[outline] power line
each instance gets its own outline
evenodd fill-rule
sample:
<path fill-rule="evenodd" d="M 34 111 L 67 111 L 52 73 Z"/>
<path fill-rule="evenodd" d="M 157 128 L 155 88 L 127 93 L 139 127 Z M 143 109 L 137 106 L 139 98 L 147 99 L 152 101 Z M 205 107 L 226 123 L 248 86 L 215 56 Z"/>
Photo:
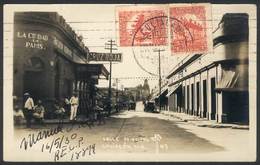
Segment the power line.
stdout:
<path fill-rule="evenodd" d="M 92 23 L 90 24 L 94 23 L 98 23 L 96 24 L 101 23 L 119 23 L 119 21 L 115 20 L 117 21 L 113 21 L 114 20 L 110 21 L 66 21 L 66 23 L 73 24 L 81 24 Z M 220 21 L 223 19 L 202 19 L 204 20 L 198 19 L 193 19 L 193 21 L 203 21 L 207 22 L 214 21 Z M 3 24 L 15 24 L 17 23 L 11 22 L 3 22 Z M 251 21 L 255 21 L 257 20 L 254 16 L 254 18 L 250 17 L 252 18 L 247 19 Z M 137 21 L 123 21 L 124 23 L 127 22 L 139 22 Z"/>
<path fill-rule="evenodd" d="M 115 77 L 111 79 L 122 79 L 120 80 L 125 79 L 160 79 L 157 77 Z"/>

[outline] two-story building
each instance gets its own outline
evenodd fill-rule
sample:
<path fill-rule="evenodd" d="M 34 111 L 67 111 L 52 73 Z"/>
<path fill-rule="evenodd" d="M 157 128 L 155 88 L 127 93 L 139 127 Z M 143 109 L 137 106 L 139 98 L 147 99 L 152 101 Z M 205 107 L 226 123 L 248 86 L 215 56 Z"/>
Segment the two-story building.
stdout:
<path fill-rule="evenodd" d="M 88 64 L 88 59 L 89 49 L 82 43 L 82 37 L 78 36 L 65 21 L 64 18 L 55 12 L 16 12 L 14 18 L 14 69 L 13 94 L 16 99 L 15 104 L 22 106 L 24 93 L 29 92 L 35 101 L 41 99 L 46 107 L 46 111 L 53 111 L 53 103 L 57 100 L 59 101 L 71 97 L 73 92 L 78 92 L 80 102 L 79 109 L 80 113 L 88 113 L 94 104 L 95 92 L 94 88 L 101 76 L 108 78 L 109 73 L 103 65 L 104 64 Z"/>
<path fill-rule="evenodd" d="M 249 124 L 249 112 L 248 67 L 248 35 L 249 31 L 248 22 L 248 15 L 244 13 L 228 13 L 224 15 L 219 23 L 218 27 L 213 33 L 213 51 L 205 54 L 195 54 L 188 56 L 178 63 L 173 70 L 167 77 L 169 82 L 168 87 L 168 102 L 169 110 L 182 113 L 193 115 L 223 123 L 231 123 L 236 122 Z"/>

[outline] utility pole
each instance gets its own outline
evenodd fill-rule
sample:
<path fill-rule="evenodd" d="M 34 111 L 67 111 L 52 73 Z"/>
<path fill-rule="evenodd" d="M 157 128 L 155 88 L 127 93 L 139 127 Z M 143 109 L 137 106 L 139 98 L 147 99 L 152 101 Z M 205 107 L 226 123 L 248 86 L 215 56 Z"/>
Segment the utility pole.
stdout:
<path fill-rule="evenodd" d="M 111 85 L 112 69 L 112 52 L 113 50 L 117 50 L 118 49 L 113 47 L 116 46 L 115 41 L 111 39 L 112 40 L 110 40 L 106 43 L 105 44 L 105 49 L 109 49 L 110 51 L 110 69 L 109 82 L 108 97 L 108 116 L 110 116 L 112 107 L 111 105 L 112 101 L 111 96 L 112 92 L 111 89 Z"/>
<path fill-rule="evenodd" d="M 116 78 L 116 92 L 117 90 L 116 97 L 116 101 L 118 104 L 118 88 L 119 80 L 120 79 Z"/>
<path fill-rule="evenodd" d="M 117 113 L 119 109 L 118 100 L 119 93 L 118 92 L 118 86 L 119 80 L 120 79 L 116 78 L 116 107 Z"/>
<path fill-rule="evenodd" d="M 161 103 L 160 99 L 161 91 L 161 63 L 160 54 L 162 51 L 166 51 L 163 49 L 158 49 L 154 50 L 154 52 L 158 52 L 158 56 L 159 68 L 159 111 L 161 111 Z"/>

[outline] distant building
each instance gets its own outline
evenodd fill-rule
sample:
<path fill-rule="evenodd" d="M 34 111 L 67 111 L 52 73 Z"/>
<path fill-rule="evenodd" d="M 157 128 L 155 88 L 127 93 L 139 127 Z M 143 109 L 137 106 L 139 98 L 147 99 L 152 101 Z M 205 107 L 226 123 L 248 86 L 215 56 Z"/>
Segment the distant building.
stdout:
<path fill-rule="evenodd" d="M 144 83 L 142 88 L 143 92 L 142 93 L 145 100 L 147 100 L 150 95 L 150 88 L 148 82 L 147 78 L 146 80 L 145 78 Z"/>
<path fill-rule="evenodd" d="M 154 88 L 151 93 L 151 97 L 150 101 L 154 101 L 156 105 L 158 108 L 159 109 L 164 110 L 168 110 L 168 100 L 167 96 L 168 92 L 168 81 L 167 81 L 164 79 L 161 83 L 161 92 L 160 94 L 159 87 Z"/>
<path fill-rule="evenodd" d="M 126 87 L 125 90 L 126 94 L 127 92 L 128 94 L 133 96 L 134 100 L 132 101 L 140 101 L 147 100 L 149 98 L 150 94 L 150 88 L 149 86 L 148 81 L 146 78 L 144 81 L 144 85 L 139 84 L 138 86 L 129 88 Z"/>
<path fill-rule="evenodd" d="M 128 96 L 129 100 L 136 101 L 137 101 L 138 94 L 137 90 L 138 91 L 136 87 L 125 87 L 124 91 L 127 96 Z"/>

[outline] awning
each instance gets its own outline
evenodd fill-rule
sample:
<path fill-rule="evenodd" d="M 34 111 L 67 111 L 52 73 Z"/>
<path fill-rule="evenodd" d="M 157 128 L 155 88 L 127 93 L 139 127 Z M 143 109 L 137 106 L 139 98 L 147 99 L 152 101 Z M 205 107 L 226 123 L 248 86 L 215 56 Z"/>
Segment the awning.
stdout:
<path fill-rule="evenodd" d="M 87 79 L 91 76 L 93 78 L 97 77 L 97 79 L 100 79 L 101 77 L 102 76 L 107 79 L 108 79 L 109 73 L 106 68 L 105 68 L 103 64 L 77 64 L 76 66 L 76 70 L 78 78 L 81 79 Z"/>
<path fill-rule="evenodd" d="M 174 88 L 170 90 L 166 96 L 166 97 L 170 97 L 175 91 L 176 93 L 177 88 L 178 90 L 179 88 L 182 84 L 177 84 Z"/>
<path fill-rule="evenodd" d="M 165 88 L 165 89 L 161 91 L 161 95 L 159 95 L 159 93 L 154 96 L 153 96 L 151 100 L 155 100 L 163 96 L 166 96 L 168 92 L 168 88 Z"/>
<path fill-rule="evenodd" d="M 166 88 L 160 93 L 162 94 L 158 96 L 161 97 L 166 96 L 168 92 L 168 88 Z"/>
<path fill-rule="evenodd" d="M 102 95 L 100 92 L 96 92 L 96 98 L 101 99 L 102 99 L 103 96 Z"/>
<path fill-rule="evenodd" d="M 239 75 L 235 73 L 237 72 L 230 70 L 226 70 L 228 71 L 223 70 L 222 74 L 222 78 L 221 79 L 217 85 L 216 88 L 233 88 L 237 80 L 238 76 Z"/>
<path fill-rule="evenodd" d="M 166 96 L 166 97 L 170 97 L 174 92 L 173 90 L 170 90 Z"/>
<path fill-rule="evenodd" d="M 248 89 L 248 84 L 246 82 L 247 80 L 245 75 L 242 76 L 243 73 L 241 71 L 241 75 L 238 69 L 223 69 L 222 71 L 222 75 L 221 79 L 217 84 L 215 89 L 217 92 L 224 91 L 244 91 Z"/>

